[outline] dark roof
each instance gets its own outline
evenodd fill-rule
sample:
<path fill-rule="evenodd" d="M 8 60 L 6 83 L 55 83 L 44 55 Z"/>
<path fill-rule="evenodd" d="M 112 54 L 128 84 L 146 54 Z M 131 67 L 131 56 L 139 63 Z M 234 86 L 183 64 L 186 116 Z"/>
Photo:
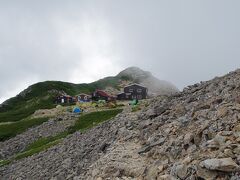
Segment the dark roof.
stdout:
<path fill-rule="evenodd" d="M 124 92 L 120 92 L 122 93 L 118 93 L 117 95 L 121 95 L 126 93 Z"/>
<path fill-rule="evenodd" d="M 111 97 L 111 96 L 107 94 L 107 93 L 102 90 L 97 90 L 94 92 L 100 93 L 98 94 L 104 97 Z"/>
<path fill-rule="evenodd" d="M 70 97 L 74 98 L 72 96 L 68 95 L 60 95 L 57 97 L 63 97 L 72 98 Z"/>
<path fill-rule="evenodd" d="M 135 83 L 134 84 L 130 84 L 130 85 L 124 87 L 124 88 L 133 86 L 136 85 L 134 86 L 139 86 L 147 89 L 145 86 Z"/>

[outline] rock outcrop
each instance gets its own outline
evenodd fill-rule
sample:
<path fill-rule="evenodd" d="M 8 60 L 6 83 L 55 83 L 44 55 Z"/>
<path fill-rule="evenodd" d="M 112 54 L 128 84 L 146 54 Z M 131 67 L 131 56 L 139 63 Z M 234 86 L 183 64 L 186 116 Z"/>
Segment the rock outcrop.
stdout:
<path fill-rule="evenodd" d="M 215 158 L 217 159 L 210 159 L 204 160 L 204 161 L 200 163 L 200 166 L 204 167 L 210 170 L 216 170 L 226 172 L 231 172 L 238 171 L 240 170 L 238 165 L 231 159 L 233 158 L 223 158 L 219 159 Z"/>

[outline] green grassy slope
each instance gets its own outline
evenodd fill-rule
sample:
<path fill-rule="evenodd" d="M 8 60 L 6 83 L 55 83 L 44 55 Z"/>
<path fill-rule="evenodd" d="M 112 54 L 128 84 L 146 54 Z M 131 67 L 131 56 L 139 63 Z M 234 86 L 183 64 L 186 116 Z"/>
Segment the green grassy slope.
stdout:
<path fill-rule="evenodd" d="M 48 118 L 36 118 L 32 119 L 29 118 L 19 121 L 7 124 L 0 124 L 0 141 L 3 141 L 7 139 L 15 136 L 23 132 L 27 129 L 31 127 L 39 125 L 48 120 Z"/>
<path fill-rule="evenodd" d="M 118 89 L 119 80 L 124 79 L 125 81 L 129 77 L 122 77 L 116 76 L 114 77 L 108 77 L 89 84 L 76 84 L 58 81 L 50 81 L 40 82 L 33 85 L 29 87 L 17 96 L 10 99 L 0 108 L 0 122 L 9 122 L 18 121 L 27 117 L 32 114 L 39 109 L 47 109 L 55 107 L 54 101 L 54 97 L 55 97 L 62 91 L 70 95 L 76 95 L 80 93 L 90 93 L 97 89 L 103 89 L 108 86 Z"/>

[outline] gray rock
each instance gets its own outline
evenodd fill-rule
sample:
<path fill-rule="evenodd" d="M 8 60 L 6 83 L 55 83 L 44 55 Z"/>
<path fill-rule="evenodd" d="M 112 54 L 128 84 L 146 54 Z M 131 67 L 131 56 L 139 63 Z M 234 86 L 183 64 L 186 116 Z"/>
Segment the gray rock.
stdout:
<path fill-rule="evenodd" d="M 238 165 L 231 159 L 233 158 L 224 158 L 220 159 L 208 159 L 201 162 L 200 165 L 201 167 L 205 167 L 207 169 L 212 170 L 216 170 L 226 172 L 230 172 L 239 171 L 240 169 Z"/>
<path fill-rule="evenodd" d="M 184 137 L 184 144 L 190 144 L 194 139 L 194 135 L 191 133 L 187 133 Z"/>
<path fill-rule="evenodd" d="M 145 145 L 145 146 L 138 150 L 138 154 L 146 153 L 146 152 L 150 151 L 152 147 L 149 145 Z"/>
<path fill-rule="evenodd" d="M 157 178 L 157 180 L 178 180 L 176 178 L 168 174 L 164 174 L 166 175 L 162 175 Z"/>
<path fill-rule="evenodd" d="M 151 143 L 150 146 L 152 147 L 156 146 L 160 146 L 165 142 L 166 138 L 160 138 L 160 139 L 156 141 Z"/>
<path fill-rule="evenodd" d="M 160 138 L 160 139 L 147 145 L 146 145 L 140 149 L 138 150 L 138 154 L 146 153 L 146 152 L 150 151 L 153 147 L 162 145 L 165 141 L 167 139 L 165 138 Z"/>
<path fill-rule="evenodd" d="M 171 175 L 175 176 L 181 179 L 185 179 L 187 177 L 188 173 L 188 169 L 187 165 L 183 164 L 177 164 L 173 166 L 171 170 Z"/>
<path fill-rule="evenodd" d="M 164 106 L 158 106 L 154 107 L 154 116 L 158 116 L 162 114 L 168 110 L 170 108 L 166 105 Z"/>
<path fill-rule="evenodd" d="M 107 148 L 109 145 L 108 143 L 104 142 L 103 142 L 100 147 L 100 151 L 105 152 Z"/>
<path fill-rule="evenodd" d="M 215 171 L 210 171 L 207 169 L 203 168 L 199 166 L 197 168 L 197 176 L 201 178 L 211 180 L 215 180 L 217 176 L 218 173 Z"/>
<path fill-rule="evenodd" d="M 64 160 L 62 164 L 63 168 L 70 168 L 72 163 L 72 159 L 70 158 L 68 158 Z"/>

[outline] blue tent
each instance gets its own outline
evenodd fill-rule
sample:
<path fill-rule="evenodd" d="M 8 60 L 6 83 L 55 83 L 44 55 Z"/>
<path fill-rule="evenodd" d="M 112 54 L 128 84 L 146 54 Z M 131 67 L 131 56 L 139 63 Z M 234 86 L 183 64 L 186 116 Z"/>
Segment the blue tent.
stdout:
<path fill-rule="evenodd" d="M 81 109 L 79 107 L 75 107 L 73 110 L 73 113 L 81 113 Z"/>

